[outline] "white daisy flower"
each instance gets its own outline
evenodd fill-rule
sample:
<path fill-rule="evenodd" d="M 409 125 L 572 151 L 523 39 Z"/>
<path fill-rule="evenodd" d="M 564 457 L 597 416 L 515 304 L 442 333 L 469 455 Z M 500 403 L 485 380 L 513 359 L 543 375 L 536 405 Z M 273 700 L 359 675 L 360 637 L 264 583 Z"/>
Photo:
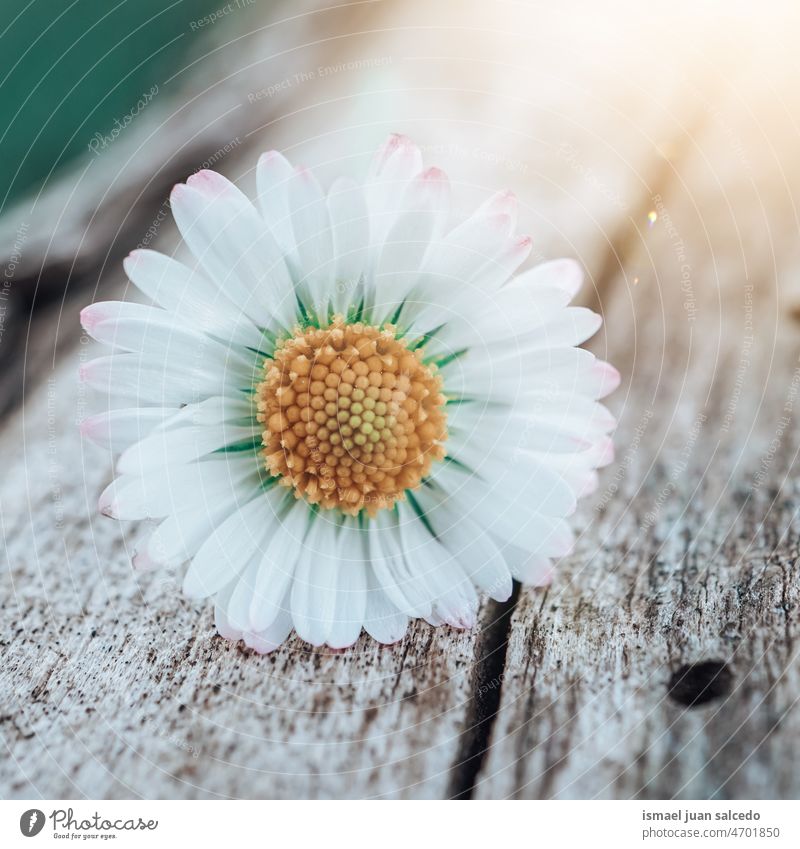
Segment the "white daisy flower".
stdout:
<path fill-rule="evenodd" d="M 413 616 L 463 629 L 475 625 L 479 592 L 505 601 L 514 580 L 541 585 L 550 579 L 552 561 L 568 552 L 574 538 L 567 521 L 578 498 L 596 487 L 596 469 L 611 460 L 614 419 L 598 401 L 619 384 L 618 373 L 578 346 L 597 331 L 601 318 L 586 309 L 567 306 L 581 284 L 581 269 L 569 259 L 548 262 L 513 276 L 530 252 L 530 239 L 516 235 L 516 201 L 510 193 L 497 193 L 457 227 L 448 226 L 449 184 L 441 170 L 423 167 L 420 150 L 405 137 L 393 135 L 378 153 L 364 186 L 340 178 L 326 195 L 313 175 L 272 151 L 258 160 L 258 206 L 223 176 L 203 170 L 173 189 L 170 206 L 193 260 L 189 266 L 151 250 L 135 250 L 124 263 L 129 278 L 154 304 L 99 302 L 82 311 L 86 332 L 118 351 L 82 366 L 82 380 L 111 397 L 111 409 L 82 423 L 84 435 L 120 454 L 115 479 L 100 496 L 100 511 L 116 519 L 159 521 L 145 548 L 134 555 L 134 566 L 177 566 L 189 561 L 182 588 L 192 598 L 214 597 L 218 633 L 263 652 L 274 650 L 294 630 L 308 643 L 339 648 L 353 644 L 363 629 L 382 644 L 398 641 Z"/>

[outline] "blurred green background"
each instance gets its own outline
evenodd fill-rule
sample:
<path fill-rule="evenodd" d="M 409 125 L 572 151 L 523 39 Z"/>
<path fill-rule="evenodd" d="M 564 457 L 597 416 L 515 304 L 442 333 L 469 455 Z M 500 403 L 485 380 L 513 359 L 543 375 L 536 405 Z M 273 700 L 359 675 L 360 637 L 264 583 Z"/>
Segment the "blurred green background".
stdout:
<path fill-rule="evenodd" d="M 143 95 L 182 67 L 188 55 L 202 43 L 208 30 L 225 22 L 198 24 L 202 17 L 225 7 L 228 0 L 71 0 L 36 0 L 20 5 L 2 0 L 0 20 L 0 43 L 4 62 L 0 74 L 0 163 L 0 211 L 26 192 L 35 191 L 56 171 L 80 155 L 91 155 L 87 146 L 96 133 L 106 135 L 135 108 Z"/>

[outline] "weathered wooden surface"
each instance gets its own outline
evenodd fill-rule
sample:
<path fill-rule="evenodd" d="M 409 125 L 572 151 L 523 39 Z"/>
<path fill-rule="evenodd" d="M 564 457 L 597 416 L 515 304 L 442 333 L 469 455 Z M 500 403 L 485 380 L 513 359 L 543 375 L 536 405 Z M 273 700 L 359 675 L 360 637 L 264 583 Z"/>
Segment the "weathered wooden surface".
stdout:
<path fill-rule="evenodd" d="M 84 295 L 68 296 L 64 306 L 38 317 L 26 346 L 34 383 L 1 432 L 0 526 L 8 571 L 3 575 L 0 689 L 0 792 L 7 797 L 176 797 L 797 797 L 798 730 L 798 437 L 794 413 L 800 403 L 799 284 L 797 127 L 790 112 L 800 88 L 791 71 L 788 21 L 731 19 L 725 27 L 679 6 L 659 21 L 632 6 L 599 20 L 581 5 L 566 14 L 518 4 L 430 4 L 421 2 L 370 4 L 354 24 L 345 9 L 327 20 L 334 43 L 326 61 L 376 60 L 366 69 L 343 70 L 292 86 L 275 98 L 278 115 L 245 142 L 228 171 L 248 186 L 256 149 L 277 146 L 329 173 L 356 168 L 386 130 L 403 129 L 428 147 L 428 158 L 450 171 L 464 204 L 499 184 L 516 188 L 540 256 L 577 255 L 590 275 L 584 300 L 603 311 L 607 328 L 593 347 L 621 368 L 625 380 L 610 404 L 620 416 L 617 457 L 577 516 L 580 543 L 547 590 L 521 590 L 507 605 L 485 604 L 480 628 L 470 635 L 417 625 L 398 647 L 379 648 L 365 637 L 348 652 L 309 651 L 295 639 L 273 656 L 259 657 L 214 637 L 210 609 L 181 600 L 175 574 L 132 575 L 128 554 L 146 528 L 121 526 L 96 515 L 95 500 L 110 473 L 110 458 L 80 442 L 75 425 L 92 399 L 80 396 L 73 376 L 90 349 L 70 339 Z M 293 73 L 320 66 L 311 43 L 294 58 Z M 106 275 L 104 297 L 124 284 L 117 271 Z M 175 232 L 165 226 L 157 246 L 171 251 Z"/>

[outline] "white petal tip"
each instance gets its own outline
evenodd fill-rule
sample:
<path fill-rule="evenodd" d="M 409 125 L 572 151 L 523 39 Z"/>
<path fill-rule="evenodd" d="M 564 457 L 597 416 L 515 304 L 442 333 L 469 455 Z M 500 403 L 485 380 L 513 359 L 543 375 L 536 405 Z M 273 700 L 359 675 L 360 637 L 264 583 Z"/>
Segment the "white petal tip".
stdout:
<path fill-rule="evenodd" d="M 406 634 L 406 629 L 402 632 L 395 635 L 386 635 L 381 639 L 376 641 L 381 645 L 388 646 L 394 645 L 403 640 Z"/>
<path fill-rule="evenodd" d="M 270 654 L 279 648 L 284 643 L 277 643 L 265 640 L 255 633 L 251 632 L 246 632 L 240 636 L 247 647 L 256 653 L 262 655 Z"/>
<path fill-rule="evenodd" d="M 547 264 L 553 279 L 553 284 L 565 291 L 573 298 L 578 293 L 583 284 L 584 274 L 582 267 L 577 261 L 571 258 L 564 258 L 555 260 Z"/>
<path fill-rule="evenodd" d="M 135 249 L 128 254 L 123 260 L 123 267 L 129 277 L 131 275 L 145 258 L 147 254 L 147 251 L 143 249 Z"/>
<path fill-rule="evenodd" d="M 403 640 L 406 635 L 408 628 L 408 620 L 404 624 L 396 629 L 390 629 L 387 634 L 382 632 L 375 634 L 365 628 L 366 632 L 381 646 L 391 646 Z"/>
<path fill-rule="evenodd" d="M 615 450 L 613 441 L 609 438 L 605 438 L 601 443 L 597 464 L 598 468 L 606 466 L 613 462 L 615 457 Z"/>
<path fill-rule="evenodd" d="M 508 601 L 512 594 L 513 590 L 513 586 L 510 586 L 501 590 L 494 591 L 490 593 L 490 597 L 495 601 L 502 603 Z"/>
<path fill-rule="evenodd" d="M 183 595 L 189 599 L 194 601 L 203 600 L 212 594 L 204 586 L 199 583 L 193 574 L 190 566 L 184 579 L 182 589 Z"/>
<path fill-rule="evenodd" d="M 578 497 L 581 498 L 591 495 L 597 490 L 599 483 L 599 478 L 596 472 L 591 471 L 587 476 L 583 484 L 580 488 L 578 493 Z"/>
<path fill-rule="evenodd" d="M 472 630 L 477 624 L 477 608 L 471 608 L 459 611 L 453 616 L 445 619 L 446 623 L 459 630 Z"/>
<path fill-rule="evenodd" d="M 359 634 L 352 638 L 346 641 L 335 641 L 337 642 L 328 641 L 329 648 L 335 651 L 343 651 L 354 645 L 358 640 L 360 636 L 360 631 Z"/>

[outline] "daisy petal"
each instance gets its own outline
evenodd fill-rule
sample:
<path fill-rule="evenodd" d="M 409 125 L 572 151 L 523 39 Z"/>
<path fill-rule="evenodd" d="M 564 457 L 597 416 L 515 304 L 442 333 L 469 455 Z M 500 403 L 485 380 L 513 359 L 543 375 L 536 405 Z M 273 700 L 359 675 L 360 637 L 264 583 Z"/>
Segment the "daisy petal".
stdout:
<path fill-rule="evenodd" d="M 124 474 L 140 474 L 148 470 L 162 468 L 168 465 L 179 466 L 230 446 L 248 443 L 255 448 L 260 442 L 262 429 L 257 425 L 240 426 L 226 425 L 224 422 L 212 427 L 197 427 L 191 426 L 168 430 L 159 430 L 140 442 L 133 445 L 122 454 L 117 464 L 118 470 Z"/>
<path fill-rule="evenodd" d="M 584 275 L 581 266 L 572 259 L 556 259 L 538 265 L 515 278 L 515 283 L 535 290 L 544 287 L 552 287 L 560 289 L 570 301 L 578 292 L 582 284 Z"/>
<path fill-rule="evenodd" d="M 409 616 L 426 616 L 431 611 L 431 598 L 426 588 L 419 583 L 413 567 L 410 569 L 404 557 L 396 518 L 378 515 L 372 527 L 368 528 L 369 559 L 376 578 L 389 599 L 399 610 Z"/>
<path fill-rule="evenodd" d="M 151 250 L 134 250 L 123 262 L 126 273 L 131 281 L 149 298 L 169 313 L 179 316 L 194 329 L 225 340 L 258 349 L 262 339 L 262 334 L 248 317 L 212 282 L 204 275 L 167 256 Z"/>
<path fill-rule="evenodd" d="M 188 184 L 176 186 L 171 195 L 171 206 L 178 226 L 185 241 L 210 278 L 216 282 L 258 326 L 273 329 L 290 326 L 294 318 L 295 304 L 291 279 L 283 255 L 262 219 L 250 202 L 232 183 L 211 171 L 200 171 L 191 177 Z"/>
<path fill-rule="evenodd" d="M 432 241 L 438 237 L 444 225 L 449 210 L 450 188 L 446 175 L 438 169 L 433 168 L 425 170 L 410 183 L 401 201 L 401 210 L 388 232 L 377 258 L 374 273 L 374 300 L 377 316 L 389 316 L 395 311 L 418 281 L 420 267 Z"/>
<path fill-rule="evenodd" d="M 312 645 L 319 646 L 326 642 L 332 626 L 336 608 L 338 582 L 342 566 L 337 557 L 336 528 L 327 524 L 324 519 L 319 518 L 310 532 L 297 564 L 291 592 L 291 612 L 295 629 L 300 637 Z"/>
<path fill-rule="evenodd" d="M 336 259 L 331 305 L 334 312 L 344 314 L 349 304 L 359 301 L 361 281 L 368 263 L 370 238 L 369 219 L 363 189 L 352 181 L 340 178 L 332 187 L 327 200 L 333 238 L 333 248 Z"/>
<path fill-rule="evenodd" d="M 367 568 L 367 588 L 364 628 L 376 641 L 385 644 L 395 643 L 402 639 L 406 632 L 408 625 L 408 616 L 402 612 L 391 602 L 386 594 L 380 587 L 380 583 L 371 568 Z"/>
<path fill-rule="evenodd" d="M 340 573 L 336 594 L 336 605 L 332 623 L 327 641 L 332 648 L 344 648 L 353 644 L 359 637 L 364 621 L 366 606 L 366 569 L 364 564 L 359 562 L 346 563 Z"/>
<path fill-rule="evenodd" d="M 366 188 L 366 195 L 371 217 L 374 244 L 383 243 L 386 234 L 400 210 L 399 200 L 410 181 L 423 170 L 423 160 L 419 148 L 406 136 L 393 134 L 375 156 Z"/>
<path fill-rule="evenodd" d="M 288 592 L 281 604 L 279 612 L 271 624 L 261 631 L 248 631 L 243 634 L 243 638 L 247 646 L 260 654 L 267 654 L 279 648 L 288 637 L 293 627 L 292 619 L 289 607 Z"/>
<path fill-rule="evenodd" d="M 133 443 L 146 438 L 151 431 L 175 413 L 176 408 L 146 408 L 137 407 L 112 410 L 88 417 L 81 422 L 80 428 L 83 435 L 95 443 L 116 453 L 123 451 Z"/>
<path fill-rule="evenodd" d="M 332 292 L 333 264 L 333 241 L 329 214 L 325 197 L 317 180 L 307 168 L 297 168 L 289 184 L 288 195 L 291 218 L 299 265 L 302 270 L 299 285 L 306 310 L 315 315 L 324 315 Z"/>
<path fill-rule="evenodd" d="M 298 505 L 282 519 L 265 547 L 260 561 L 250 606 L 250 628 L 257 632 L 269 627 L 281 612 L 281 603 L 292 582 L 297 562 L 300 556 L 308 523 L 304 505 Z"/>
<path fill-rule="evenodd" d="M 219 527 L 215 528 L 194 557 L 184 579 L 183 588 L 185 594 L 191 598 L 204 598 L 210 596 L 243 571 L 251 557 L 260 546 L 270 526 L 269 513 L 262 499 L 256 497 L 227 518 Z"/>
<path fill-rule="evenodd" d="M 456 628 L 470 628 L 475 625 L 477 614 L 477 599 L 472 582 L 468 580 L 455 559 L 449 556 L 445 548 L 427 531 L 410 509 L 400 510 L 400 531 L 403 544 L 403 552 L 409 569 L 417 573 L 418 579 L 427 585 L 433 602 L 432 611 L 445 622 Z"/>
<path fill-rule="evenodd" d="M 269 151 L 259 158 L 257 168 L 257 182 L 258 200 L 261 213 L 275 240 L 286 256 L 294 256 L 296 248 L 289 209 L 288 189 L 294 170 L 288 161 L 277 151 Z"/>

